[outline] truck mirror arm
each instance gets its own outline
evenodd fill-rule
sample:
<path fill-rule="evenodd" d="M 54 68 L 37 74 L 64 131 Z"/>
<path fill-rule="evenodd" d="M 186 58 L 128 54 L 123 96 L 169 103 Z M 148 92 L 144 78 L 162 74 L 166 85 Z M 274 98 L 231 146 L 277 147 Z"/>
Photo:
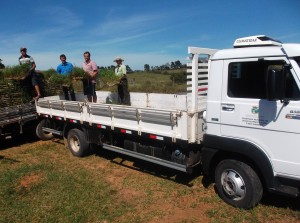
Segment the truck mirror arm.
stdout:
<path fill-rule="evenodd" d="M 280 102 L 284 105 L 282 106 L 287 106 L 289 104 L 290 100 L 287 98 L 283 98 L 285 99 L 281 99 Z"/>

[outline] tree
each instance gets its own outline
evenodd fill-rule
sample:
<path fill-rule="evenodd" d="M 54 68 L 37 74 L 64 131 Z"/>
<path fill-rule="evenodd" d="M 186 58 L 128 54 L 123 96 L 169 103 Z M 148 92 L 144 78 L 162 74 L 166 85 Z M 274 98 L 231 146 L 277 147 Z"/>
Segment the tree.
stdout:
<path fill-rule="evenodd" d="M 6 68 L 5 67 L 4 63 L 3 65 L 2 63 L 2 59 L 0 59 L 0 69 Z"/>
<path fill-rule="evenodd" d="M 172 68 L 170 69 L 175 69 L 176 67 L 175 63 L 172 61 L 170 67 Z"/>
<path fill-rule="evenodd" d="M 175 67 L 177 68 L 181 68 L 182 65 L 180 61 L 178 60 L 176 61 L 175 62 Z"/>
<path fill-rule="evenodd" d="M 133 72 L 129 65 L 126 65 L 126 72 L 129 73 L 133 73 Z"/>
<path fill-rule="evenodd" d="M 144 67 L 144 71 L 149 72 L 150 71 L 150 67 L 149 64 L 145 64 Z"/>

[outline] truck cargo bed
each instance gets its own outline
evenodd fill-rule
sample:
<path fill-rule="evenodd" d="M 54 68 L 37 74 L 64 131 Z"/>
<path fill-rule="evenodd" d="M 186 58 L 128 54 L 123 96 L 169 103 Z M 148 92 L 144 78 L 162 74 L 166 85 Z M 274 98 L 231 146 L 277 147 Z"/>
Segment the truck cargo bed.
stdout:
<path fill-rule="evenodd" d="M 169 137 L 174 141 L 178 139 L 183 140 L 189 140 L 191 134 L 195 134 L 187 131 L 191 117 L 196 114 L 191 114 L 189 110 L 190 104 L 188 93 L 176 94 L 142 93 L 130 93 L 131 106 L 115 104 L 118 98 L 116 93 L 104 91 L 97 91 L 97 103 L 91 103 L 87 101 L 82 93 L 77 93 L 76 97 L 77 101 L 69 101 L 63 100 L 63 96 L 53 96 L 40 99 L 37 103 L 37 114 L 48 115 L 51 117 L 60 118 L 64 120 L 71 119 L 81 123 L 85 122 L 91 124 L 101 124 L 103 128 L 108 127 L 112 129 L 117 128 L 127 129 L 129 131 L 136 131 L 139 135 L 143 132 L 148 133 L 152 133 L 160 136 Z M 200 128 L 196 136 L 197 140 L 202 139 L 202 131 Z M 197 111 L 197 115 L 200 119 L 201 115 L 202 111 Z"/>

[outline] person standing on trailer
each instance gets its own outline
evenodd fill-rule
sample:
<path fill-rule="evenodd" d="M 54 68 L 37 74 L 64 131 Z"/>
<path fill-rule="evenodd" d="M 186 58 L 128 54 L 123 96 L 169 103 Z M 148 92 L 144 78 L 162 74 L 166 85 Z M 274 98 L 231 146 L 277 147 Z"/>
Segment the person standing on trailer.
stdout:
<path fill-rule="evenodd" d="M 21 47 L 20 50 L 21 55 L 18 60 L 20 65 L 24 64 L 28 64 L 30 66 L 30 70 L 28 75 L 31 76 L 32 85 L 33 85 L 36 92 L 37 96 L 32 99 L 37 100 L 41 97 L 40 88 L 38 84 L 37 75 L 35 71 L 36 66 L 35 62 L 33 58 L 27 54 L 27 48 L 23 47 Z"/>
<path fill-rule="evenodd" d="M 84 51 L 84 61 L 82 65 L 84 71 L 85 71 L 87 77 L 87 81 L 86 85 L 88 86 L 84 86 L 84 93 L 87 95 L 89 103 L 90 102 L 97 102 L 96 87 L 97 78 L 98 72 L 98 68 L 96 63 L 90 59 L 90 52 L 86 51 L 85 53 Z"/>
<path fill-rule="evenodd" d="M 65 75 L 65 76 L 73 72 L 73 67 L 72 63 L 66 61 L 66 57 L 65 54 L 61 54 L 60 56 L 61 64 L 58 65 L 56 70 L 57 74 Z M 74 90 L 72 83 L 70 82 L 69 84 L 65 85 L 63 85 L 63 90 L 64 96 L 66 100 L 69 100 L 69 91 L 70 93 L 71 99 L 72 101 L 76 101 Z"/>
<path fill-rule="evenodd" d="M 121 104 L 126 105 L 130 105 L 130 97 L 128 89 L 128 84 L 126 66 L 121 62 L 125 61 L 119 56 L 115 58 L 114 62 L 118 63 L 115 69 L 115 74 L 119 77 L 118 80 L 119 81 L 118 86 L 118 94 L 120 98 L 121 102 Z"/>

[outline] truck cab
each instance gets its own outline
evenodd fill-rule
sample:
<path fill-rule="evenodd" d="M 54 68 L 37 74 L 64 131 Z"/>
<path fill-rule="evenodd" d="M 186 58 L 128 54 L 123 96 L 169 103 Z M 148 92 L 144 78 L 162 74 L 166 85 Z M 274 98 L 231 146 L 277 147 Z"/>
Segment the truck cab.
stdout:
<path fill-rule="evenodd" d="M 214 172 L 217 189 L 222 199 L 235 206 L 245 208 L 255 205 L 262 196 L 262 186 L 271 191 L 287 194 L 294 196 L 299 196 L 300 180 L 300 150 L 298 146 L 300 142 L 300 70 L 299 66 L 300 44 L 285 44 L 265 36 L 252 36 L 238 39 L 234 43 L 234 48 L 217 51 L 210 59 L 210 63 L 206 118 L 206 132 L 204 136 L 203 161 L 203 170 L 208 174 Z"/>

